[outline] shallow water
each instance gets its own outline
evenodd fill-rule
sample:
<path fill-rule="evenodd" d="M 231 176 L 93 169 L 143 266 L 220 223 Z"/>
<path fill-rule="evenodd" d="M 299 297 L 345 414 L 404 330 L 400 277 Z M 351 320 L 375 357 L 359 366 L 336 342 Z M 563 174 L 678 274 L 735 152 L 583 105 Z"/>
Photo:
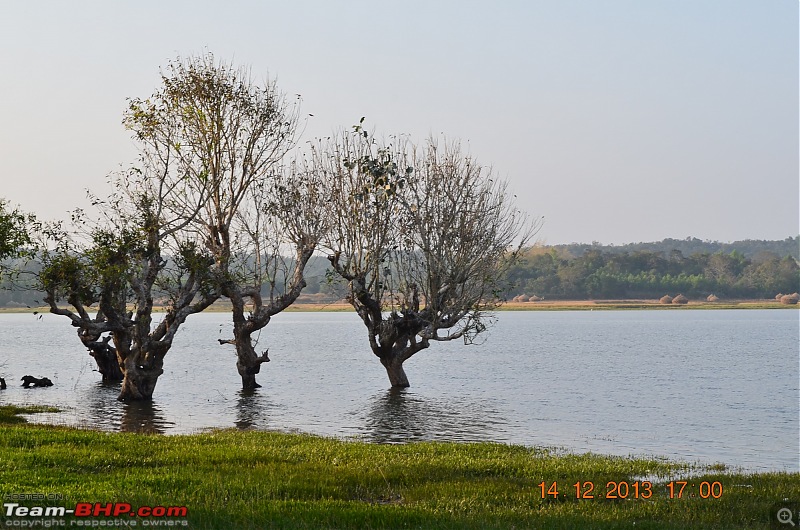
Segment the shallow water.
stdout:
<path fill-rule="evenodd" d="M 363 325 L 352 313 L 289 313 L 276 316 L 262 333 L 260 349 L 269 348 L 272 362 L 264 365 L 258 380 L 264 387 L 250 393 L 241 391 L 232 346 L 218 346 L 216 339 L 229 336 L 228 314 L 199 314 L 185 324 L 168 356 L 152 404 L 117 403 L 118 385 L 103 385 L 68 321 L 53 315 L 0 314 L 0 372 L 11 386 L 0 394 L 1 403 L 57 405 L 63 413 L 36 415 L 35 420 L 84 425 L 111 430 L 182 433 L 217 427 L 273 429 L 360 438 L 384 444 L 418 440 L 493 441 L 625 455 L 654 455 L 704 463 L 721 463 L 750 470 L 799 470 L 799 312 L 791 310 L 712 311 L 708 310 L 646 311 L 502 312 L 480 346 L 438 342 L 405 363 L 412 388 L 391 392 L 384 370 L 369 350 Z M 52 378 L 54 387 L 27 390 L 16 385 L 27 374 Z"/>

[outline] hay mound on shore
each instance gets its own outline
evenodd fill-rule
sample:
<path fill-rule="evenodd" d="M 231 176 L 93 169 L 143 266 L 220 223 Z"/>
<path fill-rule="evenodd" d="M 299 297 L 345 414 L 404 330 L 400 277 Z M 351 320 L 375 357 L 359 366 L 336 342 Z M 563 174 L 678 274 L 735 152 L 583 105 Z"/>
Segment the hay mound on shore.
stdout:
<path fill-rule="evenodd" d="M 798 293 L 794 293 L 790 295 L 783 295 L 780 299 L 780 303 L 786 305 L 793 305 L 798 304 L 798 301 L 800 301 L 800 296 Z"/>
<path fill-rule="evenodd" d="M 659 303 L 664 304 L 671 304 L 673 300 L 672 296 L 666 295 L 659 299 Z"/>
<path fill-rule="evenodd" d="M 680 294 L 672 299 L 672 304 L 679 304 L 683 305 L 684 304 L 688 304 L 689 301 L 688 298 L 681 294 Z"/>
<path fill-rule="evenodd" d="M 707 297 L 707 301 L 710 302 L 715 302 L 719 301 L 719 299 L 716 295 L 712 294 L 711 294 Z"/>

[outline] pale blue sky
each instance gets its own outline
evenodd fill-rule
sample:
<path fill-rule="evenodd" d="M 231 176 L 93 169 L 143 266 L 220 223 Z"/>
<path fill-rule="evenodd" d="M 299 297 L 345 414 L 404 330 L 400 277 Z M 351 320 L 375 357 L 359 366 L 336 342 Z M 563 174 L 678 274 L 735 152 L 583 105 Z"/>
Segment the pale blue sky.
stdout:
<path fill-rule="evenodd" d="M 171 58 L 211 51 L 221 58 L 250 66 L 255 77 L 274 76 L 286 94 L 303 94 L 303 112 L 310 115 L 305 139 L 355 124 L 362 115 L 381 133 L 408 133 L 421 140 L 430 133 L 445 133 L 469 143 L 470 152 L 510 181 L 524 209 L 547 220 L 539 236 L 547 243 L 588 242 L 621 243 L 693 236 L 724 241 L 748 238 L 780 239 L 798 234 L 798 2 L 794 0 L 609 0 L 337 2 L 327 1 L 121 1 L 0 1 L 0 195 L 45 217 L 63 217 L 70 208 L 84 204 L 84 189 L 104 190 L 106 174 L 135 160 L 135 148 L 120 123 L 126 97 L 146 97 L 158 86 L 158 69 Z"/>

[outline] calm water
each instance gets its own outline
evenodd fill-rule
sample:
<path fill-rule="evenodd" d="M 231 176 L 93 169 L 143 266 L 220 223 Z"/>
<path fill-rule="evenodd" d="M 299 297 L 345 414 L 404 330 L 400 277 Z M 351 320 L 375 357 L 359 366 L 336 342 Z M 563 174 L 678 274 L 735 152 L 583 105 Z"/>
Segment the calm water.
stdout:
<path fill-rule="evenodd" d="M 0 315 L 0 373 L 11 385 L 0 393 L 2 403 L 58 405 L 65 413 L 38 415 L 36 419 L 119 430 L 185 433 L 215 426 L 300 431 L 386 442 L 417 440 L 497 441 L 529 445 L 560 446 L 573 451 L 662 456 L 703 463 L 719 462 L 751 470 L 799 470 L 799 312 L 791 310 L 683 311 L 503 312 L 481 345 L 437 343 L 405 363 L 412 389 L 390 392 L 384 370 L 368 348 L 364 327 L 352 313 L 290 313 L 277 316 L 263 332 L 259 349 L 269 347 L 272 362 L 263 366 L 259 381 L 264 387 L 250 394 L 241 391 L 232 346 L 218 346 L 215 339 L 230 336 L 227 314 L 200 314 L 186 323 L 167 357 L 152 405 L 117 403 L 117 387 L 101 385 L 93 363 L 66 319 L 46 314 L 41 319 L 27 314 Z M 23 390 L 18 380 L 26 374 L 51 377 L 55 387 Z"/>

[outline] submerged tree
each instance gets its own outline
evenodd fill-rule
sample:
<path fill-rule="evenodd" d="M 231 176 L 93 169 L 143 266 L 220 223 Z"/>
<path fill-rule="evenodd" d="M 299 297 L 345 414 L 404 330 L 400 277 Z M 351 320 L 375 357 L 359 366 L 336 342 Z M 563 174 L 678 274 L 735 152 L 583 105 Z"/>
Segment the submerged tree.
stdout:
<path fill-rule="evenodd" d="M 103 220 L 81 237 L 73 238 L 56 231 L 58 244 L 46 254 L 41 280 L 52 312 L 69 317 L 107 380 L 123 378 L 120 400 L 150 399 L 177 330 L 189 315 L 203 310 L 221 296 L 228 296 L 233 306 L 234 340 L 237 350 L 237 365 L 246 389 L 256 387 L 255 375 L 268 356 L 256 354 L 251 335 L 266 326 L 271 316 L 291 305 L 305 284 L 302 272 L 325 226 L 319 205 L 319 188 L 312 174 L 295 170 L 280 173 L 278 164 L 295 141 L 297 106 L 288 104 L 272 82 L 256 87 L 246 71 L 217 61 L 209 55 L 171 62 L 162 73 L 162 85 L 149 99 L 131 99 L 123 121 L 140 145 L 140 166 L 117 181 L 117 193 L 108 201 L 94 200 L 101 208 Z M 157 324 L 152 315 L 156 296 L 165 300 L 165 315 Z M 262 284 L 268 285 L 265 301 Z M 281 257 L 285 250 L 295 257 Z"/>
<path fill-rule="evenodd" d="M 272 317 L 285 309 L 295 302 L 306 285 L 304 270 L 327 227 L 328 212 L 324 207 L 321 182 L 314 173 L 306 170 L 301 163 L 292 163 L 284 172 L 272 176 L 268 182 L 268 189 L 262 189 L 263 182 L 254 188 L 249 207 L 241 209 L 233 226 L 238 243 L 234 266 L 230 267 L 224 291 L 231 301 L 233 313 L 233 339 L 219 340 L 220 344 L 236 345 L 237 366 L 244 390 L 260 387 L 256 380 L 262 363 L 270 361 L 267 351 L 260 355 L 255 350 L 257 340 L 252 336 L 268 325 Z"/>
<path fill-rule="evenodd" d="M 111 335 L 102 336 L 110 332 L 112 328 L 99 304 L 102 298 L 104 305 L 111 305 L 123 312 L 129 299 L 125 266 L 129 259 L 125 254 L 125 242 L 117 241 L 113 250 L 106 246 L 101 248 L 103 237 L 100 232 L 90 235 L 91 243 L 83 245 L 57 225 L 51 225 L 44 230 L 51 240 L 55 241 L 55 247 L 43 245 L 40 253 L 41 267 L 38 276 L 38 285 L 45 293 L 44 302 L 50 306 L 50 312 L 68 317 L 76 329 L 78 337 L 94 359 L 104 382 L 122 382 L 123 375 Z"/>
<path fill-rule="evenodd" d="M 486 329 L 485 316 L 503 300 L 505 273 L 536 229 L 512 203 L 504 183 L 492 177 L 491 172 L 461 151 L 457 143 L 438 144 L 433 138 L 417 150 L 407 142 L 381 146 L 358 125 L 353 133 L 336 138 L 317 152 L 316 162 L 326 177 L 334 218 L 330 235 L 325 242 L 333 270 L 348 283 L 348 299 L 367 328 L 370 347 L 387 371 L 392 387 L 410 386 L 402 364 L 432 342 L 463 339 L 467 344 Z"/>
<path fill-rule="evenodd" d="M 163 361 L 180 327 L 189 315 L 202 311 L 218 298 L 215 263 L 184 230 L 198 204 L 187 203 L 182 216 L 166 208 L 177 188 L 174 173 L 165 165 L 150 166 L 151 160 L 143 157 L 143 170 L 132 171 L 117 182 L 118 193 L 107 202 L 96 200 L 96 204 L 103 206 L 103 222 L 89 227 L 87 233 L 72 237 L 62 231 L 50 230 L 51 238 L 55 233 L 56 247 L 43 252 L 43 267 L 39 276 L 51 313 L 67 316 L 96 361 L 105 380 L 115 381 L 123 374 L 119 400 L 151 400 L 158 378 L 163 372 Z M 163 318 L 154 325 L 153 313 L 157 296 L 163 298 L 164 308 Z M 109 333 L 114 343 L 111 347 L 108 338 L 99 340 L 104 333 Z"/>
<path fill-rule="evenodd" d="M 127 122 L 147 144 L 147 149 L 165 159 L 177 160 L 184 176 L 183 195 L 203 204 L 187 228 L 202 240 L 206 249 L 216 260 L 220 293 L 231 301 L 233 316 L 233 339 L 220 341 L 236 345 L 237 365 L 244 388 L 255 388 L 261 364 L 269 360 L 268 354 L 256 354 L 253 334 L 264 328 L 273 316 L 294 302 L 305 285 L 303 270 L 324 228 L 319 208 L 319 193 L 312 174 L 289 169 L 283 174 L 279 166 L 287 151 L 294 146 L 298 120 L 297 105 L 289 104 L 272 81 L 260 86 L 253 82 L 248 71 L 217 61 L 210 55 L 171 62 L 163 76 L 163 87 L 148 100 L 132 100 Z M 281 252 L 287 252 L 293 257 L 285 258 Z"/>

